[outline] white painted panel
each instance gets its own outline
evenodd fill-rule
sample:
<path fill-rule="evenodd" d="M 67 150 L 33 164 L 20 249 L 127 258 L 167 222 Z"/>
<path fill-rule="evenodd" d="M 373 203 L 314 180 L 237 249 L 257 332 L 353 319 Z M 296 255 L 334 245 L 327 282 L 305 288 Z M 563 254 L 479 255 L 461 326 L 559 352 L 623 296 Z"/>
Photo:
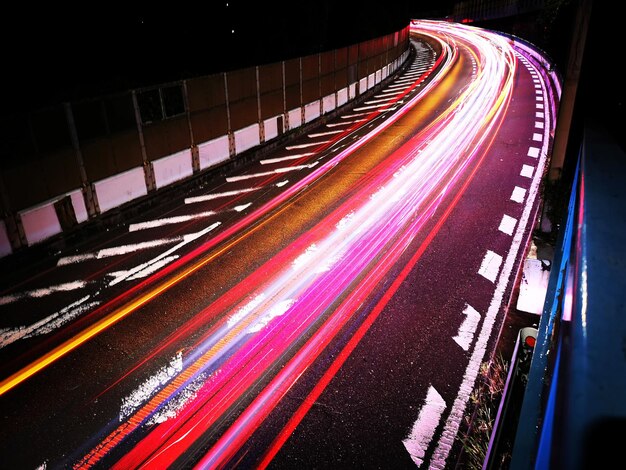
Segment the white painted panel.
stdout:
<path fill-rule="evenodd" d="M 81 190 L 76 190 L 68 194 L 70 196 L 76 219 L 78 223 L 82 223 L 88 219 L 88 213 L 85 205 L 85 201 Z"/>
<path fill-rule="evenodd" d="M 234 132 L 235 144 L 236 153 L 241 153 L 255 146 L 260 144 L 259 125 L 256 123 Z"/>
<path fill-rule="evenodd" d="M 192 175 L 193 173 L 191 150 L 187 149 L 153 161 L 153 166 L 157 188 L 163 187 Z"/>
<path fill-rule="evenodd" d="M 288 113 L 289 121 L 289 129 L 293 129 L 298 127 L 302 125 L 301 108 L 297 108 L 292 110 L 291 109 Z"/>
<path fill-rule="evenodd" d="M 274 116 L 276 117 L 269 118 L 264 121 L 264 125 L 265 139 L 266 142 L 278 136 L 278 126 L 277 124 L 278 116 Z"/>
<path fill-rule="evenodd" d="M 28 209 L 19 213 L 21 219 L 28 246 L 46 239 L 61 232 L 61 228 L 54 206 L 54 200 L 33 208 Z"/>
<path fill-rule="evenodd" d="M 322 101 L 323 105 L 323 113 L 327 113 L 335 109 L 335 95 L 334 93 L 323 97 Z"/>
<path fill-rule="evenodd" d="M 198 145 L 200 169 L 208 168 L 218 164 L 229 159 L 229 143 L 228 136 L 226 135 L 220 137 L 213 139 Z"/>
<path fill-rule="evenodd" d="M 383 71 L 379 70 L 375 72 L 375 83 L 377 84 L 381 82 L 382 78 L 382 72 Z"/>
<path fill-rule="evenodd" d="M 120 174 L 105 179 L 94 183 L 101 212 L 104 212 L 139 197 L 147 194 L 147 190 L 145 182 L 143 167 L 137 167 Z"/>
<path fill-rule="evenodd" d="M 374 86 L 375 84 L 375 73 L 372 73 L 368 75 L 367 80 L 368 85 L 368 89 Z"/>
<path fill-rule="evenodd" d="M 4 220 L 0 220 L 0 257 L 6 256 L 12 253 L 12 248 L 9 239 L 7 230 L 6 225 Z"/>
<path fill-rule="evenodd" d="M 365 92 L 368 89 L 367 84 L 367 78 L 364 78 L 359 81 L 359 91 L 361 94 Z"/>
<path fill-rule="evenodd" d="M 382 79 L 384 80 L 389 74 L 389 66 L 387 66 L 382 69 Z"/>
<path fill-rule="evenodd" d="M 348 100 L 348 87 L 340 89 L 337 93 L 337 105 L 338 107 L 344 105 Z"/>
<path fill-rule="evenodd" d="M 348 95 L 348 99 L 351 100 L 355 98 L 356 94 L 356 83 L 353 83 L 349 85 Z"/>
<path fill-rule="evenodd" d="M 309 103 L 304 106 L 305 114 L 305 124 L 315 119 L 320 116 L 320 100 L 316 100 L 315 102 Z"/>

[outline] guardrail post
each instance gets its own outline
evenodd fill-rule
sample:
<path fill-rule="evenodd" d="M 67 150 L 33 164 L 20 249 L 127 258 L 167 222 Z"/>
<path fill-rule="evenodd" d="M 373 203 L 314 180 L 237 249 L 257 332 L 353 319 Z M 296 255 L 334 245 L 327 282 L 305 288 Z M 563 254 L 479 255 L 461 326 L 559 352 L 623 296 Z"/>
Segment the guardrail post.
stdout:
<path fill-rule="evenodd" d="M 66 118 L 79 172 L 80 175 L 82 188 L 81 188 L 87 211 L 89 218 L 96 217 L 100 212 L 97 196 L 92 184 L 89 182 L 80 145 L 71 104 L 66 102 L 64 105 Z"/>
<path fill-rule="evenodd" d="M 229 155 L 232 159 L 236 154 L 236 151 L 234 135 L 231 125 L 230 105 L 229 101 L 228 84 L 227 74 L 223 73 L 224 82 L 225 100 L 226 109 L 227 125 L 227 132 L 229 144 Z"/>
<path fill-rule="evenodd" d="M 199 172 L 200 170 L 199 150 L 195 142 L 194 137 L 191 120 L 189 108 L 188 92 L 187 84 L 187 80 L 183 80 L 182 85 L 183 97 L 189 132 L 191 147 L 192 171 L 194 174 Z"/>
<path fill-rule="evenodd" d="M 156 190 L 156 184 L 155 177 L 152 165 L 148 158 L 146 150 L 141 117 L 136 94 L 136 90 L 132 90 L 132 98 L 138 135 L 139 139 L 145 180 L 147 190 L 149 193 Z"/>
<path fill-rule="evenodd" d="M 255 67 L 256 82 L 257 104 L 257 110 L 259 129 L 259 139 L 260 143 L 265 143 L 265 137 L 264 122 L 262 118 L 260 90 L 259 65 Z"/>

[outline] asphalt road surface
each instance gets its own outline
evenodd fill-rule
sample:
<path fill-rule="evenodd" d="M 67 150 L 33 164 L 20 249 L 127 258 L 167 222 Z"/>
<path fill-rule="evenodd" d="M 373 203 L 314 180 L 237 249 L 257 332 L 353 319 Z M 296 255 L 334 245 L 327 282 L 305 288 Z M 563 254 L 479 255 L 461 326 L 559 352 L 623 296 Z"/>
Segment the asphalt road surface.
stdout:
<path fill-rule="evenodd" d="M 538 188 L 548 155 L 552 122 L 547 85 L 534 66 L 505 39 L 488 32 L 446 23 L 419 22 L 413 26 L 414 62 L 368 99 L 254 162 L 162 204 L 107 232 L 39 262 L 37 271 L 27 268 L 5 275 L 0 296 L 0 466 L 4 468 L 139 468 L 233 468 L 442 468 L 453 465 L 459 450 L 458 431 L 482 361 L 491 352 L 536 213 Z"/>

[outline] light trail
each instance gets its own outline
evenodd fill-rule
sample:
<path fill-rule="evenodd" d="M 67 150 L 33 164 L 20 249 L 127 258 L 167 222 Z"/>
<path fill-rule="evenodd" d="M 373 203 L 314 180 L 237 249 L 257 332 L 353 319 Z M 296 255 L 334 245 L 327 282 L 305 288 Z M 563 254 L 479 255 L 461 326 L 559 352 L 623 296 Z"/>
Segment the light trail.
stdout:
<path fill-rule="evenodd" d="M 170 465 L 212 426 L 255 383 L 278 361 L 298 337 L 310 337 L 306 345 L 297 351 L 287 366 L 270 383 L 208 452 L 199 466 L 224 465 L 236 453 L 314 359 L 333 338 L 362 301 L 389 271 L 469 165 L 480 155 L 506 109 L 511 95 L 516 58 L 506 42 L 476 30 L 449 28 L 446 34 L 473 52 L 480 66 L 477 76 L 433 123 L 390 156 L 385 166 L 356 194 L 325 219 L 313 230 L 296 241 L 230 293 L 230 297 L 239 299 L 183 362 L 183 371 L 146 404 L 81 460 L 78 466 L 88 466 L 96 462 L 149 419 L 158 409 L 171 400 L 201 374 L 208 377 L 195 398 L 176 418 L 152 427 L 150 432 L 117 463 L 117 469 L 140 465 L 160 467 Z M 230 302 L 217 302 L 201 315 L 213 314 Z M 457 59 L 455 49 L 449 49 L 446 73 Z M 436 38 L 444 27 L 439 25 L 429 31 Z M 260 283 L 250 282 L 262 272 L 266 280 Z"/>

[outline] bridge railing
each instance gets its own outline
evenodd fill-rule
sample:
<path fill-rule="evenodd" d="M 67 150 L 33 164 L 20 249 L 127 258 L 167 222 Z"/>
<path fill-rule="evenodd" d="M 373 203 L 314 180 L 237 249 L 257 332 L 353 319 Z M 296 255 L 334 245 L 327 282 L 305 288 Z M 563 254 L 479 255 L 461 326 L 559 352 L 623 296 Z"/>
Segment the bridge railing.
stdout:
<path fill-rule="evenodd" d="M 601 131 L 586 127 L 573 181 L 566 219 L 560 231 L 547 294 L 520 414 L 510 468 L 514 469 L 547 468 L 615 468 L 602 466 L 614 458 L 621 462 L 621 447 L 626 436 L 626 277 L 626 186 L 623 181 L 626 173 L 626 154 Z"/>

